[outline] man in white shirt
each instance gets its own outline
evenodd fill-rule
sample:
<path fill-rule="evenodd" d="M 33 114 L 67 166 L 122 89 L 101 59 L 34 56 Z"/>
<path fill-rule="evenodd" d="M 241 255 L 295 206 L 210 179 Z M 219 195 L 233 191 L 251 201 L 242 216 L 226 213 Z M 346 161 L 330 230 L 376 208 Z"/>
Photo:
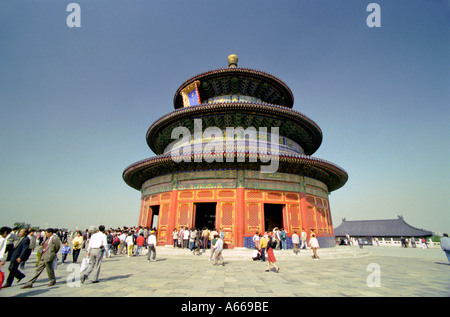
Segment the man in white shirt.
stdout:
<path fill-rule="evenodd" d="M 252 239 L 255 247 L 256 249 L 260 249 L 260 245 L 259 247 L 260 240 L 259 233 L 257 230 L 256 232 Z"/>
<path fill-rule="evenodd" d="M 293 251 L 297 256 L 299 252 L 299 247 L 300 241 L 299 236 L 298 236 L 296 231 L 295 230 L 292 236 L 293 250 Z"/>
<path fill-rule="evenodd" d="M 127 236 L 124 231 L 120 234 L 119 238 L 120 242 L 119 250 L 118 253 L 120 254 L 124 253 L 124 248 L 126 244 L 126 238 Z M 125 252 L 126 254 L 126 249 Z"/>
<path fill-rule="evenodd" d="M 189 235 L 190 233 L 188 229 L 188 227 L 186 227 L 183 233 L 183 248 L 188 248 Z"/>
<path fill-rule="evenodd" d="M 7 227 L 2 227 L 0 230 L 0 267 L 4 265 L 6 260 L 6 246 L 7 242 L 6 237 L 10 234 L 11 230 L 11 228 Z"/>
<path fill-rule="evenodd" d="M 106 236 L 104 233 L 105 228 L 104 224 L 99 226 L 99 231 L 91 236 L 88 247 L 87 252 L 88 257 L 89 255 L 89 264 L 87 269 L 85 273 L 81 277 L 81 282 L 84 283 L 87 277 L 88 278 L 92 271 L 94 271 L 93 280 L 92 278 L 92 283 L 99 283 L 98 279 L 100 271 L 104 251 L 107 245 L 107 241 Z"/>
<path fill-rule="evenodd" d="M 301 244 L 300 248 L 303 249 L 307 249 L 307 235 L 303 228 L 302 230 L 301 235 Z"/>
<path fill-rule="evenodd" d="M 222 263 L 220 264 L 223 266 L 225 265 L 223 259 L 222 253 L 223 249 L 223 241 L 221 237 L 217 234 L 215 237 L 217 238 L 217 240 L 214 246 L 214 265 L 218 265 L 218 260 L 221 260 Z"/>
<path fill-rule="evenodd" d="M 6 240 L 6 247 L 5 251 L 7 254 L 6 261 L 10 261 L 13 250 L 17 243 L 19 239 L 18 234 L 18 227 L 14 227 L 12 231 L 7 235 Z"/>
<path fill-rule="evenodd" d="M 157 242 L 156 239 L 155 232 L 152 230 L 147 242 L 148 246 L 148 256 L 147 258 L 148 262 L 152 261 L 152 262 L 156 261 L 156 246 Z M 153 252 L 153 256 L 152 254 Z"/>

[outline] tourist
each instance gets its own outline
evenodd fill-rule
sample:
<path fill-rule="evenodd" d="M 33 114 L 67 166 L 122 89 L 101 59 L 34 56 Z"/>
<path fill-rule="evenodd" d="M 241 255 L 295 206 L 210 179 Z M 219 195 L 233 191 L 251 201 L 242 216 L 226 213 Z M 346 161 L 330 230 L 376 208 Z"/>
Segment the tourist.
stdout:
<path fill-rule="evenodd" d="M 16 245 L 11 253 L 11 256 L 9 268 L 9 274 L 6 283 L 2 288 L 10 287 L 15 279 L 13 278 L 18 278 L 18 283 L 26 276 L 19 270 L 19 266 L 22 260 L 26 261 L 30 243 L 30 240 L 27 235 L 28 231 L 25 227 L 19 231 L 18 238 L 19 236 L 19 243 Z"/>
<path fill-rule="evenodd" d="M 258 250 L 260 249 L 260 236 L 258 231 L 256 231 L 252 239 L 253 243 L 254 243 L 254 247 Z"/>
<path fill-rule="evenodd" d="M 147 260 L 148 262 L 152 261 L 152 262 L 156 261 L 156 247 L 157 243 L 156 238 L 155 231 L 152 230 L 149 235 L 147 243 L 148 245 L 148 251 Z"/>
<path fill-rule="evenodd" d="M 92 280 L 92 283 L 99 283 L 98 278 L 100 273 L 101 265 L 103 257 L 107 244 L 106 236 L 104 232 L 105 230 L 105 225 L 100 225 L 97 232 L 91 235 L 87 251 L 87 255 L 89 258 L 89 263 L 87 269 L 81 277 L 81 282 L 84 283 L 91 273 L 94 272 Z"/>
<path fill-rule="evenodd" d="M 172 231 L 173 244 L 174 249 L 178 244 L 178 232 L 177 228 L 174 228 L 173 233 Z"/>
<path fill-rule="evenodd" d="M 204 227 L 202 233 L 203 245 L 202 245 L 205 250 L 208 248 L 209 237 L 210 231 L 209 232 L 208 228 Z"/>
<path fill-rule="evenodd" d="M 301 243 L 300 249 L 307 249 L 307 235 L 304 229 L 302 229 L 301 236 L 300 235 Z"/>
<path fill-rule="evenodd" d="M 317 254 L 317 250 L 320 246 L 319 247 L 319 243 L 316 237 L 315 233 L 313 233 L 311 234 L 310 243 L 309 241 L 310 246 L 313 251 L 313 259 L 315 260 L 319 260 L 319 258 Z"/>
<path fill-rule="evenodd" d="M 422 249 L 426 249 L 424 248 L 428 249 L 429 248 L 425 238 L 421 238 L 421 241 Z"/>
<path fill-rule="evenodd" d="M 189 237 L 190 233 L 188 227 L 185 227 L 184 231 L 183 232 L 183 248 L 188 248 Z"/>
<path fill-rule="evenodd" d="M 346 238 L 346 244 L 349 246 L 353 245 L 352 244 L 351 238 L 349 234 L 345 234 Z"/>
<path fill-rule="evenodd" d="M 35 229 L 29 228 L 28 231 L 28 237 L 30 241 L 29 248 L 26 254 L 22 260 L 19 267 L 22 269 L 25 269 L 25 264 L 26 262 L 29 258 L 36 246 L 36 242 Z"/>
<path fill-rule="evenodd" d="M 40 245 L 42 241 L 41 236 L 41 231 L 38 231 L 35 236 L 36 238 L 36 244 L 39 245 Z"/>
<path fill-rule="evenodd" d="M 373 240 L 373 244 L 377 246 L 379 246 L 379 240 L 376 236 Z"/>
<path fill-rule="evenodd" d="M 261 254 L 261 259 L 264 263 L 266 259 L 265 255 L 268 241 L 267 238 L 267 233 L 265 233 L 264 236 L 261 236 L 260 234 L 260 245 L 259 243 Z"/>
<path fill-rule="evenodd" d="M 217 228 L 215 228 L 211 230 L 209 236 L 209 240 L 212 241 L 215 236 L 219 234 L 218 233 L 216 229 Z M 213 245 L 213 244 L 211 241 L 211 250 Z"/>
<path fill-rule="evenodd" d="M 125 248 L 127 235 L 125 232 L 125 230 L 123 230 L 119 236 L 120 242 L 118 253 L 121 254 L 125 252 L 125 253 L 127 252 L 126 247 Z"/>
<path fill-rule="evenodd" d="M 299 252 L 299 245 L 300 243 L 299 236 L 298 236 L 296 231 L 295 230 L 292 236 L 293 250 L 293 251 L 297 256 Z"/>
<path fill-rule="evenodd" d="M 125 242 L 127 246 L 127 257 L 131 257 L 132 255 L 134 245 L 134 241 L 132 232 L 130 231 L 127 236 Z"/>
<path fill-rule="evenodd" d="M 144 246 L 145 242 L 144 233 L 142 232 L 136 239 L 136 243 L 137 247 L 134 256 L 135 254 L 135 256 L 139 254 L 140 255 L 142 254 L 142 250 Z"/>
<path fill-rule="evenodd" d="M 273 234 L 274 242 L 276 242 L 275 248 L 276 250 L 280 250 L 281 244 L 280 231 L 277 226 L 275 229 L 274 227 Z"/>
<path fill-rule="evenodd" d="M 217 240 L 215 244 L 214 245 L 214 265 L 219 265 L 218 261 L 220 260 L 222 262 L 221 265 L 223 266 L 225 265 L 222 254 L 223 248 L 223 239 L 219 236 L 221 235 L 216 234 L 215 237 Z"/>
<path fill-rule="evenodd" d="M 284 228 L 282 228 L 279 234 L 280 234 L 281 247 L 283 250 L 287 250 L 287 234 Z"/>
<path fill-rule="evenodd" d="M 71 253 L 71 249 L 67 241 L 64 244 L 63 248 L 62 246 L 62 263 L 63 265 L 68 255 L 69 254 Z"/>
<path fill-rule="evenodd" d="M 214 248 L 216 241 L 217 243 L 217 239 L 215 235 L 211 240 L 211 251 L 209 261 L 212 261 L 214 254 L 215 246 Z"/>
<path fill-rule="evenodd" d="M 440 241 L 441 248 L 444 252 L 445 253 L 448 260 L 450 263 L 450 239 L 448 236 L 448 234 L 444 233 L 443 236 Z"/>
<path fill-rule="evenodd" d="M 53 234 L 53 229 L 48 228 L 45 232 L 46 239 L 43 243 L 43 247 L 42 254 L 41 258 L 42 260 L 37 267 L 34 277 L 30 279 L 26 285 L 20 288 L 31 288 L 44 269 L 46 269 L 48 277 L 50 281 L 49 286 L 53 286 L 56 282 L 53 264 L 57 256 L 57 254 L 60 248 L 60 240 L 57 236 Z"/>
<path fill-rule="evenodd" d="M 268 265 L 266 270 L 264 271 L 269 272 L 270 270 L 270 265 L 271 265 L 276 268 L 276 273 L 278 273 L 280 269 L 279 268 L 275 263 L 276 263 L 276 259 L 274 255 L 273 250 L 276 246 L 276 241 L 275 243 L 274 238 L 269 236 L 267 247 L 267 255 Z"/>
<path fill-rule="evenodd" d="M 143 235 L 144 237 L 144 247 L 147 248 L 147 242 L 149 235 L 150 231 L 148 227 L 144 227 Z"/>
<path fill-rule="evenodd" d="M 109 231 L 105 231 L 107 243 L 106 250 L 104 252 L 104 257 L 109 258 L 111 257 L 111 250 L 113 242 L 114 237 L 111 230 L 107 230 Z"/>
<path fill-rule="evenodd" d="M 201 233 L 199 229 L 198 228 L 195 242 L 195 247 L 193 251 L 193 255 L 200 255 L 200 251 L 203 243 Z"/>
<path fill-rule="evenodd" d="M 12 253 L 14 248 L 15 242 L 19 241 L 18 240 L 18 227 L 14 227 L 11 232 L 10 232 L 6 238 L 6 248 L 5 252 L 7 253 L 6 260 L 6 261 L 10 261 Z"/>
<path fill-rule="evenodd" d="M 191 252 L 194 250 L 196 237 L 197 235 L 197 230 L 195 228 L 191 228 L 189 238 L 189 248 Z"/>
<path fill-rule="evenodd" d="M 401 240 L 401 247 L 407 248 L 406 240 L 402 235 Z"/>
<path fill-rule="evenodd" d="M 115 256 L 116 255 L 118 254 L 118 250 L 120 243 L 119 232 L 115 232 L 114 230 L 113 237 L 112 248 L 112 252 Z"/>
<path fill-rule="evenodd" d="M 253 261 L 256 261 L 261 260 L 261 250 L 256 248 L 256 246 L 252 253 L 252 257 Z"/>
<path fill-rule="evenodd" d="M 363 238 L 359 237 L 357 241 L 358 241 L 359 248 L 362 249 L 364 245 L 364 241 Z"/>
<path fill-rule="evenodd" d="M 0 230 L 0 267 L 4 265 L 6 261 L 6 246 L 7 242 L 6 238 L 10 233 L 12 231 L 11 228 L 7 227 L 2 227 Z"/>
<path fill-rule="evenodd" d="M 83 235 L 83 242 L 82 249 L 86 249 L 87 244 L 88 242 L 89 236 L 90 234 L 88 229 L 86 229 Z"/>
<path fill-rule="evenodd" d="M 83 243 L 83 237 L 80 231 L 77 231 L 75 236 L 72 241 L 73 247 L 73 254 L 72 252 L 73 259 L 73 263 L 77 263 L 77 260 L 79 256 Z"/>

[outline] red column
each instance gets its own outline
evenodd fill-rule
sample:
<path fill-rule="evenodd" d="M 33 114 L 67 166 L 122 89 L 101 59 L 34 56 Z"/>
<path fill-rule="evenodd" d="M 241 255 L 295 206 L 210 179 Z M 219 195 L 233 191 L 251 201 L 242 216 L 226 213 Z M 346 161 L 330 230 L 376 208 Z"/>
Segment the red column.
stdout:
<path fill-rule="evenodd" d="M 245 227 L 244 229 L 245 221 L 245 200 L 244 193 L 245 195 L 244 189 L 243 187 L 239 187 L 237 188 L 236 189 L 236 206 L 235 223 L 236 233 L 235 239 L 237 248 L 238 247 L 243 247 L 244 245 L 244 235 Z"/>
<path fill-rule="evenodd" d="M 307 211 L 306 196 L 304 192 L 300 192 L 300 208 L 302 229 L 309 235 L 309 226 L 307 222 Z"/>
<path fill-rule="evenodd" d="M 176 225 L 177 214 L 178 206 L 178 190 L 172 190 L 172 194 L 169 209 L 167 232 L 166 244 L 172 244 L 173 246 L 173 242 L 172 233 Z"/>

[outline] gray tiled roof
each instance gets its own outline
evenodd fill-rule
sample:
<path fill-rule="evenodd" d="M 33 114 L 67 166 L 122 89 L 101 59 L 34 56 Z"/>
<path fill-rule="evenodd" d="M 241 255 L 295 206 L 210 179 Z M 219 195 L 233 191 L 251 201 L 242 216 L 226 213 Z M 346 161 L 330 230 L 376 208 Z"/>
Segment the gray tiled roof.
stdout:
<path fill-rule="evenodd" d="M 389 237 L 398 237 L 402 236 L 409 237 L 418 237 L 433 236 L 432 232 L 423 229 L 419 229 L 411 226 L 404 221 L 403 217 L 399 216 L 398 219 L 372 220 L 368 220 L 348 221 L 344 218 L 342 222 L 338 227 L 334 228 L 334 232 L 335 236 L 344 236 L 347 234 L 351 236 Z"/>

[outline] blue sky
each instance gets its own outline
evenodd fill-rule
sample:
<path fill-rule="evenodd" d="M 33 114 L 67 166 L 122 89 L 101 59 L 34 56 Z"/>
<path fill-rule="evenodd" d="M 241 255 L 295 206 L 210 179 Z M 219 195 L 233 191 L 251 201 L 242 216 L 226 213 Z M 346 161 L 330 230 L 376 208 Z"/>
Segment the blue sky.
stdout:
<path fill-rule="evenodd" d="M 75 1 L 81 6 L 81 28 L 69 28 L 66 24 L 68 0 L 5 0 L 0 3 L 0 199 L 1 225 L 11 225 L 17 221 L 57 227 L 82 228 L 102 223 L 112 227 L 137 224 L 140 205 L 140 193 L 123 183 L 122 172 L 129 164 L 153 155 L 145 140 L 147 129 L 156 119 L 173 110 L 173 96 L 179 85 L 189 78 L 205 71 L 227 66 L 227 55 L 234 53 L 239 56 L 239 66 L 269 72 L 284 81 L 294 93 L 294 108 L 314 120 L 323 130 L 323 144 L 314 156 L 335 162 L 349 173 L 348 184 L 330 195 L 331 212 L 335 227 L 345 216 L 348 220 L 396 218 L 400 214 L 413 226 L 439 232 L 450 232 L 449 169 L 450 5 L 448 1 L 377 1 L 381 9 L 381 28 L 369 28 L 366 23 L 368 0 L 305 0 L 187 1 L 101 0 Z"/>

